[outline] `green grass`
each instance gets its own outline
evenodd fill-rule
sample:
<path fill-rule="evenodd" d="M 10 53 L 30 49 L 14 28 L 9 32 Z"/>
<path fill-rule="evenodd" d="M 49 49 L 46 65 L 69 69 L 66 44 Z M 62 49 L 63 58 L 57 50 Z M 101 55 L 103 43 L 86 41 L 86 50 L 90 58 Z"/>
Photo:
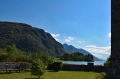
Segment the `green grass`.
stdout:
<path fill-rule="evenodd" d="M 100 74 L 95 72 L 91 72 L 77 71 L 60 71 L 58 72 L 46 71 L 41 78 L 44 79 L 95 79 L 96 75 Z M 13 72 L 10 74 L 1 73 L 0 75 L 0 79 L 37 79 L 37 76 L 30 75 L 32 74 L 28 71 L 20 71 L 22 72 L 18 73 Z"/>
<path fill-rule="evenodd" d="M 22 71 L 19 73 L 13 72 L 12 70 L 12 73 L 8 74 L 6 74 L 2 72 L 0 74 L 0 79 L 34 79 L 38 77 L 31 75 L 31 73 L 26 71 Z"/>

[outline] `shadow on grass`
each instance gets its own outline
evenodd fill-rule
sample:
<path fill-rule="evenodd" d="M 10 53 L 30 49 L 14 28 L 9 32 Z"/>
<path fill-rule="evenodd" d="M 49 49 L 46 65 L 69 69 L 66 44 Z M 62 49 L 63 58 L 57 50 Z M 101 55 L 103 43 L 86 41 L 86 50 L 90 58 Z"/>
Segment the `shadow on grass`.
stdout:
<path fill-rule="evenodd" d="M 29 71 L 27 68 L 26 70 L 22 70 L 20 71 L 27 72 L 31 72 L 30 68 Z"/>
<path fill-rule="evenodd" d="M 0 73 L 1 74 L 9 74 L 11 73 L 1 72 Z"/>
<path fill-rule="evenodd" d="M 53 70 L 47 70 L 47 72 L 56 72 Z"/>
<path fill-rule="evenodd" d="M 38 78 L 24 78 L 27 79 L 40 79 Z M 44 78 L 39 78 L 42 79 Z"/>
<path fill-rule="evenodd" d="M 32 72 L 31 71 L 30 69 L 26 69 L 24 70 L 20 70 L 20 73 Z"/>
<path fill-rule="evenodd" d="M 9 73 L 9 71 L 6 73 L 6 71 L 2 71 L 1 69 L 0 74 L 8 74 L 15 73 L 19 73 L 19 72 L 14 71 L 14 70 Z M 31 72 L 31 70 L 30 69 L 26 69 L 24 70 L 20 70 L 20 73 L 22 73 Z"/>
<path fill-rule="evenodd" d="M 24 78 L 27 79 L 40 79 L 38 78 Z"/>
<path fill-rule="evenodd" d="M 0 71 L 0 74 L 7 74 L 18 73 L 14 71 L 8 72 L 4 71 Z"/>

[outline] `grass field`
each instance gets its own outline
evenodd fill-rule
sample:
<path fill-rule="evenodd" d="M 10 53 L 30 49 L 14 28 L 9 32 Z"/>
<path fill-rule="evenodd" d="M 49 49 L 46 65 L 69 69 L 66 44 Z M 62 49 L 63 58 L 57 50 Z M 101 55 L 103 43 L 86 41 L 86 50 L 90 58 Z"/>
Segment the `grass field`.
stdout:
<path fill-rule="evenodd" d="M 94 72 L 90 72 L 78 71 L 60 71 L 58 72 L 46 71 L 41 78 L 44 79 L 95 79 L 95 76 L 99 74 L 99 73 Z M 22 71 L 19 73 L 13 72 L 10 74 L 6 74 L 2 72 L 1 71 L 0 78 L 1 79 L 37 79 L 37 76 L 30 75 L 32 74 L 28 71 Z"/>

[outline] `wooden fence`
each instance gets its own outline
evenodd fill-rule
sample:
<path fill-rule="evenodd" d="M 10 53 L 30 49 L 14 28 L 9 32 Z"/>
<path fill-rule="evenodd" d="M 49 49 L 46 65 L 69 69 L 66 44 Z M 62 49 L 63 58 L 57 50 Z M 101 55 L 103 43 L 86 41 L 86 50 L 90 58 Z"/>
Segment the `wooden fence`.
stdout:
<path fill-rule="evenodd" d="M 10 73 L 12 71 L 21 72 L 19 71 L 27 68 L 31 68 L 32 66 L 32 64 L 28 62 L 0 62 L 0 71 L 6 71 L 6 73 Z"/>

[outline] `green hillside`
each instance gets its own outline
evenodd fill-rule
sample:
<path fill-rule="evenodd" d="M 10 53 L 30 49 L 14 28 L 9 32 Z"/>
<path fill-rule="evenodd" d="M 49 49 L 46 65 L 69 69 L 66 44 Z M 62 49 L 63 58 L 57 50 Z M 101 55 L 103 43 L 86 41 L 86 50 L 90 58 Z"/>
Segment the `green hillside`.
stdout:
<path fill-rule="evenodd" d="M 64 54 L 65 52 L 63 46 L 52 37 L 51 34 L 50 34 L 46 32 L 42 29 L 41 29 L 34 27 L 33 27 L 30 25 L 22 23 L 10 22 L 0 22 L 0 48 L 5 48 L 9 45 L 10 45 L 14 43 L 16 45 L 17 49 L 19 49 L 25 52 L 39 52 L 41 51 L 49 55 L 49 56 L 53 56 L 53 57 Z"/>

